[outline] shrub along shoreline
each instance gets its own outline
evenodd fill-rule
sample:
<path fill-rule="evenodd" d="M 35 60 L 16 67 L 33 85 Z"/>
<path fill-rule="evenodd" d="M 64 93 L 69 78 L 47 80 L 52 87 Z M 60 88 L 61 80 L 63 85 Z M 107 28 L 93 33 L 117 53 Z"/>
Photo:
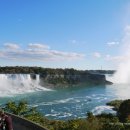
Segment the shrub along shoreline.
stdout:
<path fill-rule="evenodd" d="M 49 129 L 50 130 L 130 130 L 130 99 L 128 100 L 115 100 L 108 103 L 107 104 L 107 105 L 113 106 L 117 113 L 116 115 L 103 113 L 99 115 L 93 115 L 93 113 L 89 112 L 86 114 L 86 118 L 82 119 L 74 119 L 66 121 L 54 120 L 50 120 L 48 119 L 36 110 L 36 108 L 30 108 L 27 103 L 27 102 L 22 100 L 17 103 L 12 101 L 8 102 L 4 107 L 5 111 L 19 116 L 34 122 L 40 125 Z"/>

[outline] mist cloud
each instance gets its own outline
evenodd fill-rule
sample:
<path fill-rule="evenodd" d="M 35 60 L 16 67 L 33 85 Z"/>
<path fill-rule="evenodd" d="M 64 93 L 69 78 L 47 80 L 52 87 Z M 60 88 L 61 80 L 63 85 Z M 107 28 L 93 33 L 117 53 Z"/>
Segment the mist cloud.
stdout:
<path fill-rule="evenodd" d="M 122 48 L 121 46 L 122 50 L 122 53 L 120 57 L 122 57 L 119 64 L 117 68 L 117 71 L 112 79 L 113 82 L 116 83 L 130 84 L 130 27 L 129 25 L 125 27 L 124 32 L 124 36 L 122 40 Z"/>

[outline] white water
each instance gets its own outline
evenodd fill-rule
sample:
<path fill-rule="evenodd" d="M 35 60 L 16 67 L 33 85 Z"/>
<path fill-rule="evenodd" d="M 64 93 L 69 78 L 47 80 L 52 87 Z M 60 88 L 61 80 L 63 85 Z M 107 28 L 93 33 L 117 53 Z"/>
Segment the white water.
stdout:
<path fill-rule="evenodd" d="M 111 77 L 107 77 L 108 79 L 109 80 L 116 84 L 129 84 L 130 86 L 130 25 L 127 25 L 124 31 L 124 35 L 122 39 L 121 40 L 121 47 L 120 45 L 121 50 L 121 54 L 118 56 L 117 57 L 118 61 L 115 60 L 115 63 L 117 63 L 116 73 Z"/>
<path fill-rule="evenodd" d="M 22 94 L 30 92 L 39 91 L 47 91 L 51 90 L 39 85 L 40 82 L 39 75 L 36 75 L 36 79 L 34 80 L 33 78 L 32 80 L 30 74 L 0 74 L 0 97 L 7 96 L 11 96 L 17 94 Z"/>

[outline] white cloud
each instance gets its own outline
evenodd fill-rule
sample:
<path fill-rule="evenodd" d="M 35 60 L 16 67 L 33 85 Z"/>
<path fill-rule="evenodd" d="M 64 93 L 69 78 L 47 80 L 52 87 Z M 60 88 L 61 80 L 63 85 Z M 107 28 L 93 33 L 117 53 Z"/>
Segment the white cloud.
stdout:
<path fill-rule="evenodd" d="M 130 24 L 130 2 L 128 2 L 125 7 L 125 9 L 123 13 L 123 18 L 122 18 L 124 26 L 125 25 L 126 25 Z"/>
<path fill-rule="evenodd" d="M 124 29 L 124 37 L 122 38 L 122 42 L 121 51 L 120 60 L 119 58 L 120 62 L 118 63 L 117 70 L 117 71 L 113 77 L 112 80 L 113 83 L 124 84 L 128 84 L 129 86 L 130 82 L 130 25 L 127 25 Z"/>
<path fill-rule="evenodd" d="M 125 30 L 126 35 L 128 33 L 129 35 L 130 31 L 130 25 L 127 25 L 124 30 Z"/>
<path fill-rule="evenodd" d="M 106 59 L 109 59 L 111 57 L 108 53 L 106 56 Z"/>
<path fill-rule="evenodd" d="M 114 42 L 108 42 L 107 45 L 110 46 L 119 45 L 119 42 L 112 41 Z"/>
<path fill-rule="evenodd" d="M 118 65 L 120 61 L 120 63 L 124 62 L 129 61 L 130 57 L 130 25 L 127 25 L 124 29 L 124 35 L 122 39 L 121 40 L 120 49 L 121 47 L 120 54 L 120 55 L 113 56 L 109 55 L 109 54 L 105 56 L 106 61 L 107 60 L 116 62 L 117 60 Z M 117 43 L 113 42 L 112 42 L 107 45 L 112 45 L 119 44 L 117 41 Z"/>
<path fill-rule="evenodd" d="M 6 43 L 3 45 L 7 48 L 5 49 L 19 49 L 20 48 L 18 44 L 10 43 Z"/>
<path fill-rule="evenodd" d="M 0 57 L 3 57 L 4 56 L 3 52 L 0 51 Z"/>
<path fill-rule="evenodd" d="M 83 54 L 71 52 L 65 52 L 54 50 L 49 49 L 49 48 L 46 44 L 46 46 L 43 44 L 29 44 L 28 47 L 30 48 L 26 49 L 22 49 L 22 48 L 18 50 L 17 49 L 16 50 L 17 46 L 14 46 L 12 47 L 16 49 L 7 49 L 0 51 L 0 58 L 8 59 L 13 60 L 30 61 L 34 60 L 35 61 L 53 61 L 70 60 L 68 61 L 74 60 L 81 59 L 85 57 L 85 55 Z M 36 49 L 36 48 L 40 48 L 41 49 Z"/>
<path fill-rule="evenodd" d="M 74 40 L 70 40 L 70 42 L 74 44 L 78 42 L 77 41 L 73 39 Z"/>
<path fill-rule="evenodd" d="M 101 54 L 99 52 L 95 52 L 94 51 L 93 56 L 97 58 L 101 58 Z"/>
<path fill-rule="evenodd" d="M 119 62 L 124 61 L 126 57 L 120 55 L 118 56 L 112 56 L 108 54 L 105 56 L 106 61 L 107 60 L 110 61 Z"/>
<path fill-rule="evenodd" d="M 51 48 L 47 45 L 38 43 L 30 43 L 28 46 L 29 48 L 34 49 L 49 49 Z"/>
<path fill-rule="evenodd" d="M 130 25 L 127 25 L 124 30 L 124 36 L 122 40 L 123 46 L 122 45 L 123 51 L 124 51 L 129 53 L 130 49 Z"/>

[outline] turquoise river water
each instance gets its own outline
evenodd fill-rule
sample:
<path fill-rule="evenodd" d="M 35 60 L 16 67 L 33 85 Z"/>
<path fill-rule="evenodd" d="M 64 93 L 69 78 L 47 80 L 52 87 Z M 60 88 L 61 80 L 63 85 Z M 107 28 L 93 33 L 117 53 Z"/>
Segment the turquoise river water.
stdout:
<path fill-rule="evenodd" d="M 55 119 L 64 120 L 76 118 L 84 118 L 86 117 L 86 113 L 89 111 L 93 112 L 95 114 L 99 114 L 103 112 L 109 112 L 114 113 L 114 112 L 110 106 L 106 106 L 106 103 L 112 100 L 117 99 L 126 99 L 130 98 L 130 93 L 129 95 L 130 89 L 130 85 L 126 85 L 112 84 L 114 85 L 99 86 L 83 87 L 81 86 L 70 88 L 56 89 L 48 91 L 44 90 L 39 91 L 35 91 L 22 94 L 23 93 L 17 94 L 12 95 L 14 96 L 4 96 L 0 97 L 0 103 L 1 105 L 11 100 L 13 101 L 17 101 L 21 99 L 24 99 L 28 101 L 29 105 L 30 106 L 35 107 L 42 113 L 47 117 L 50 119 Z"/>

